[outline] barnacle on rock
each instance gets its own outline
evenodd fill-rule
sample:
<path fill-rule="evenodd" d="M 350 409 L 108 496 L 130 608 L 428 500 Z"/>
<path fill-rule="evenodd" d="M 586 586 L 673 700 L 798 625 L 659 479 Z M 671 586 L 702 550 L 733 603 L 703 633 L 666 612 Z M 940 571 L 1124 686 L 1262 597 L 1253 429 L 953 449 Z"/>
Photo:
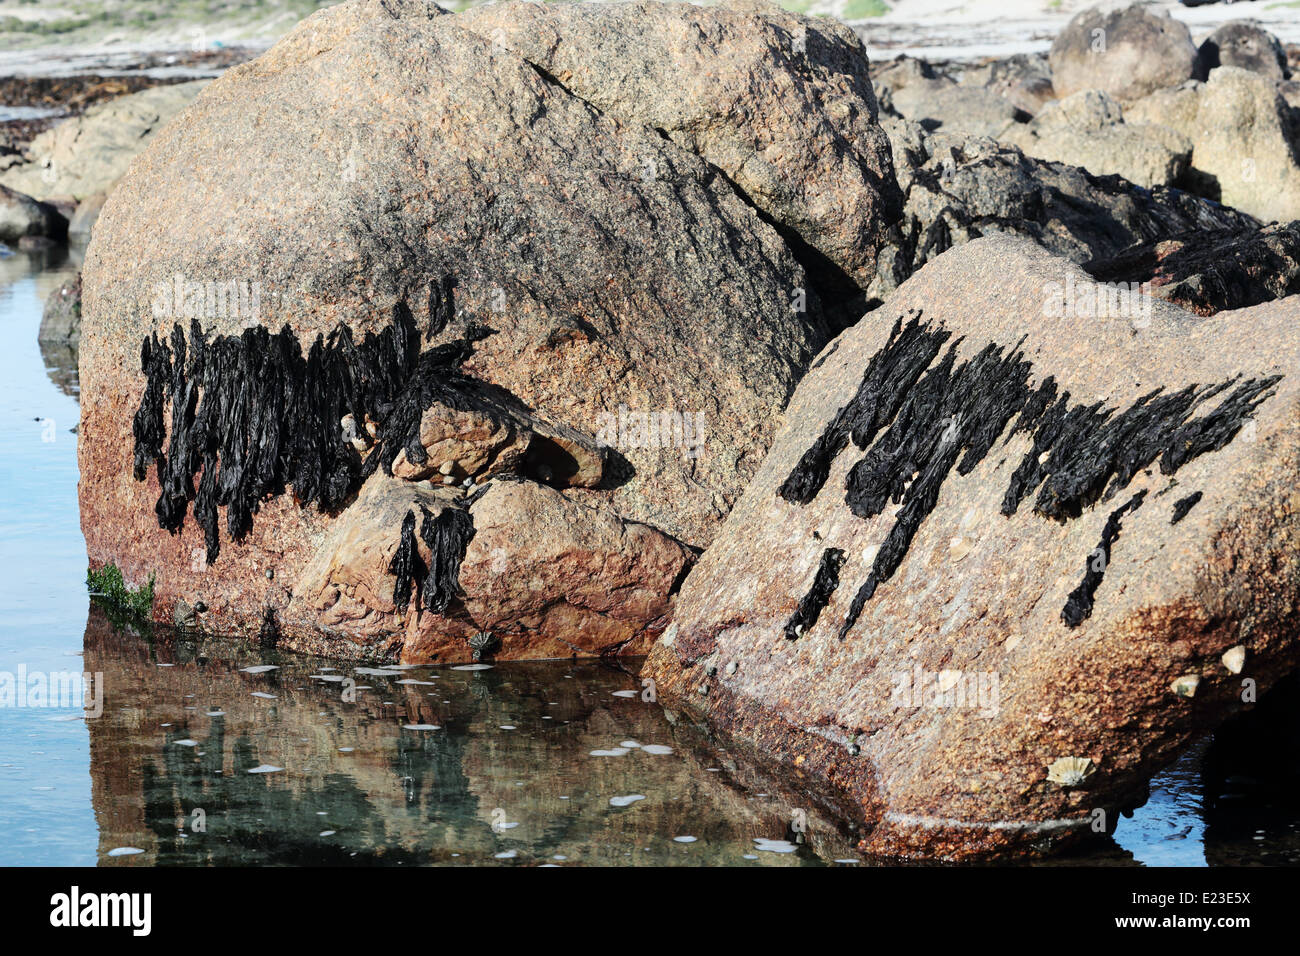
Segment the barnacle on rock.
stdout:
<path fill-rule="evenodd" d="M 1078 786 L 1085 782 L 1095 774 L 1097 768 L 1095 762 L 1090 758 L 1070 756 L 1059 758 L 1048 766 L 1047 780 L 1067 788 Z"/>

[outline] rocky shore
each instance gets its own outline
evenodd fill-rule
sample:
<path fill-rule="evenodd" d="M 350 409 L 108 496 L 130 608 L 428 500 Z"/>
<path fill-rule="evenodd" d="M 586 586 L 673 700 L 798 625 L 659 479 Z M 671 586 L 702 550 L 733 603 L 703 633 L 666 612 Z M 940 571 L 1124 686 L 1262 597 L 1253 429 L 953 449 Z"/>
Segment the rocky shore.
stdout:
<path fill-rule="evenodd" d="M 962 63 L 870 57 L 853 27 L 760 4 L 496 4 L 452 14 L 415 0 L 352 0 L 310 16 L 264 54 L 215 78 L 155 86 L 92 105 L 0 158 L 0 241 L 18 249 L 90 237 L 82 280 L 58 290 L 46 318 L 50 338 L 80 339 L 82 520 L 91 567 L 116 566 L 135 587 L 152 580 L 156 621 L 341 657 L 438 663 L 648 653 L 644 681 L 675 713 L 774 765 L 848 828 L 862 851 L 889 857 L 969 859 L 1042 853 L 1111 831 L 1154 772 L 1296 668 L 1297 492 L 1300 284 L 1300 77 L 1296 51 L 1248 20 L 1199 35 L 1151 6 L 1082 9 L 1041 53 Z"/>

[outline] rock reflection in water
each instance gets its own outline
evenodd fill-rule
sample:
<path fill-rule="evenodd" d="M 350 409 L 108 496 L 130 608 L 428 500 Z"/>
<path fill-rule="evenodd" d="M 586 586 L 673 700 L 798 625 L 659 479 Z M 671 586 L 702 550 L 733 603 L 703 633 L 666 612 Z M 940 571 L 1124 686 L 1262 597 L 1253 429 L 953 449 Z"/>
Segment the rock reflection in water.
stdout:
<path fill-rule="evenodd" d="M 673 725 L 656 703 L 642 701 L 636 676 L 590 663 L 514 663 L 485 670 L 415 669 L 359 674 L 300 657 L 251 659 L 240 645 L 157 630 L 149 637 L 115 629 L 93 608 L 85 639 L 85 669 L 104 673 L 104 714 L 89 725 L 94 808 L 100 829 L 99 859 L 103 864 L 535 864 L 553 862 L 600 864 L 809 864 L 853 857 L 852 841 L 811 807 L 801 807 L 765 779 L 701 747 L 690 729 Z M 280 665 L 261 674 L 240 670 L 256 664 Z M 109 857 L 111 850 L 136 847 L 144 853 Z M 283 770 L 250 774 L 266 764 Z"/>

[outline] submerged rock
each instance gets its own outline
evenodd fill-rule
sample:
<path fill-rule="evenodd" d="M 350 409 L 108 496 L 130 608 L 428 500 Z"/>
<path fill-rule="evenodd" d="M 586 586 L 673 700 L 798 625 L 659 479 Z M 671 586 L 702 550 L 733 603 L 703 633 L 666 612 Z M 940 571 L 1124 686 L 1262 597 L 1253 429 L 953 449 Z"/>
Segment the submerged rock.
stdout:
<path fill-rule="evenodd" d="M 747 740 L 793 768 L 810 792 L 852 802 L 867 852 L 893 856 L 963 859 L 1034 852 L 1112 829 L 1120 812 L 1143 799 L 1147 779 L 1189 744 L 1297 665 L 1295 591 L 1300 578 L 1295 463 L 1300 452 L 1300 297 L 1203 319 L 1141 295 L 1113 296 L 1073 264 L 1020 239 L 981 239 L 938 258 L 897 291 L 878 315 L 839 336 L 801 382 L 766 462 L 683 586 L 671 623 L 644 666 L 661 699 L 701 714 L 722 733 Z M 1237 645 L 1249 650 L 1238 676 L 1219 658 Z M 1203 496 L 1176 524 L 1170 522 L 1176 502 L 1195 491 Z"/>
<path fill-rule="evenodd" d="M 643 60 L 663 65 L 653 116 L 631 113 L 609 44 L 623 13 L 598 7 L 549 12 L 512 5 L 453 16 L 417 0 L 356 0 L 313 14 L 260 59 L 228 71 L 151 141 L 107 199 L 87 255 L 81 446 L 83 527 L 92 564 L 113 561 L 130 576 L 156 571 L 159 613 L 203 595 L 215 626 L 254 634 L 271 607 L 281 644 L 359 654 L 385 641 L 408 656 L 453 652 L 430 637 L 443 627 L 497 632 L 503 658 L 554 652 L 561 628 L 588 627 L 581 652 L 644 633 L 662 616 L 689 548 L 705 545 L 757 466 L 797 379 L 830 334 L 807 263 L 833 255 L 842 272 L 871 266 L 891 177 L 860 48 L 841 29 L 786 15 L 646 5 Z M 505 476 L 546 484 L 496 518 L 507 560 L 536 546 L 551 565 L 527 609 L 502 582 L 470 584 L 487 531 L 477 525 L 463 558 L 462 592 L 439 584 L 436 606 L 427 606 L 414 568 L 424 540 L 420 508 L 354 514 L 376 483 L 419 497 L 450 495 L 472 516 L 505 496 L 494 482 L 480 499 L 466 485 Z M 566 40 L 548 53 L 495 29 L 495 16 L 533 18 Z M 365 568 L 337 604 L 340 623 L 324 620 L 332 580 L 317 567 Z M 806 30 L 806 55 L 755 67 L 796 29 Z M 678 77 L 712 65 L 723 79 L 688 96 Z M 730 108 L 741 91 L 768 105 L 746 116 Z M 794 156 L 793 141 L 823 143 L 824 156 Z M 587 576 L 604 598 L 574 589 Z M 555 531 L 529 544 L 535 522 Z M 841 218 L 814 196 L 845 203 Z"/>

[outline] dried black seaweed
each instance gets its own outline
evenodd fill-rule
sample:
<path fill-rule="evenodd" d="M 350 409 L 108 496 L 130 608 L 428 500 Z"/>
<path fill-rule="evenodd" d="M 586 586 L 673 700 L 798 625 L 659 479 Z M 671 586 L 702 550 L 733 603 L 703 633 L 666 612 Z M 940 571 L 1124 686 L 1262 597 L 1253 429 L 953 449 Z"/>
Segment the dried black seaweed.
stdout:
<path fill-rule="evenodd" d="M 314 341 L 306 355 L 288 325 L 274 335 L 261 325 L 208 341 L 197 322 L 192 323 L 189 342 L 179 324 L 173 328 L 170 348 L 154 335 L 144 340 L 140 359 L 147 383 L 133 422 L 135 478 L 144 480 L 150 459 L 156 463 L 161 492 L 156 508 L 160 526 L 174 533 L 181 530 L 190 499 L 204 535 L 209 564 L 219 555 L 218 506 L 225 506 L 228 535 L 238 542 L 248 533 L 261 502 L 292 487 L 296 502 L 336 513 L 379 465 L 389 474 L 396 456 L 404 447 L 415 462 L 426 460 L 418 440 L 420 415 L 436 399 L 461 409 L 472 407 L 466 398 L 484 385 L 457 370 L 485 330 L 473 328 L 465 339 L 422 352 L 410 310 L 399 303 L 389 326 L 356 342 L 350 329 L 342 325 Z M 378 444 L 364 461 L 340 425 L 345 417 L 377 427 Z M 171 436 L 164 454 L 164 410 L 171 405 Z M 197 492 L 192 479 L 202 471 Z"/>
<path fill-rule="evenodd" d="M 845 559 L 844 553 L 841 549 L 829 548 L 823 551 L 818 570 L 810 589 L 799 602 L 794 613 L 784 628 L 785 637 L 790 640 L 798 639 L 806 630 L 814 625 L 839 584 L 838 572 Z"/>
<path fill-rule="evenodd" d="M 409 607 L 414 582 L 424 573 L 423 562 L 419 555 L 415 535 L 416 518 L 413 510 L 408 510 L 402 524 L 399 545 L 388 566 L 389 573 L 395 576 L 393 602 L 401 612 L 405 613 Z"/>
<path fill-rule="evenodd" d="M 1179 500 L 1175 502 L 1172 513 L 1170 525 L 1178 524 L 1203 497 L 1203 492 L 1197 491 L 1191 495 Z"/>
<path fill-rule="evenodd" d="M 896 322 L 886 343 L 868 364 L 857 393 L 836 415 L 791 471 L 777 493 L 790 503 L 807 504 L 821 491 L 835 459 L 851 441 L 866 453 L 848 472 L 844 500 L 855 515 L 865 519 L 881 514 L 891 503 L 899 509 L 839 632 L 844 638 L 880 585 L 897 571 L 919 529 L 936 505 L 940 490 L 951 471 L 968 476 L 1014 420 L 1007 437 L 1023 431 L 1031 435 L 1032 446 L 1012 474 L 1003 498 L 1002 513 L 1012 516 L 1026 497 L 1036 492 L 1034 513 L 1064 522 L 1079 517 L 1084 509 L 1114 496 L 1159 458 L 1162 473 L 1171 474 L 1198 455 L 1225 447 L 1271 392 L 1280 376 L 1189 386 L 1171 394 L 1155 388 L 1122 411 L 1098 403 L 1075 405 L 1051 376 L 1031 386 L 1032 368 L 1018 345 L 1009 350 L 991 343 L 970 359 L 958 362 L 959 339 L 938 356 L 952 334 L 941 327 L 922 326 L 919 313 Z M 1209 413 L 1194 417 L 1199 406 L 1232 389 Z"/>
<path fill-rule="evenodd" d="M 1122 517 L 1141 506 L 1147 492 L 1143 489 L 1108 516 L 1098 545 L 1088 556 L 1082 581 L 1069 595 L 1061 613 L 1061 620 L 1070 628 L 1077 627 L 1093 613 L 1095 593 L 1110 563 L 1112 548 L 1122 529 Z"/>
<path fill-rule="evenodd" d="M 470 541 L 475 533 L 472 516 L 468 512 L 452 506 L 446 507 L 435 517 L 421 505 L 423 517 L 420 535 L 431 555 L 422 591 L 422 604 L 428 610 L 435 613 L 443 613 L 454 599 L 460 596 L 459 571 Z"/>

